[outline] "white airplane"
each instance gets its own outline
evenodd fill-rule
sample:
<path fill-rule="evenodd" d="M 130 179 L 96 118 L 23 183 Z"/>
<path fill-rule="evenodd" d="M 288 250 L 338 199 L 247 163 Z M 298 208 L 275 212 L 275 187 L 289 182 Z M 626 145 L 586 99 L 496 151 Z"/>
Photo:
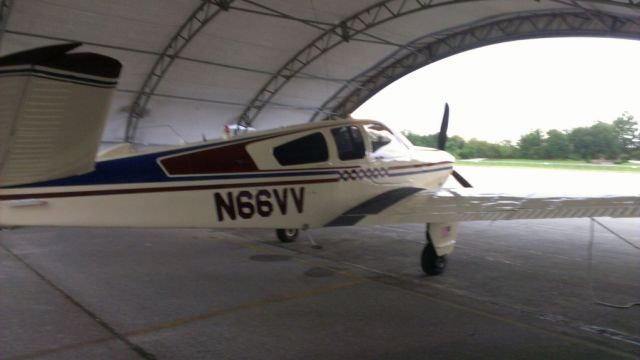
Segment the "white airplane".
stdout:
<path fill-rule="evenodd" d="M 507 194 L 484 194 L 473 189 L 442 189 L 443 185 L 451 174 L 465 187 L 471 186 L 453 169 L 454 157 L 444 151 L 449 111 L 446 107 L 437 149 L 412 146 L 404 137 L 377 121 L 344 119 L 311 123 L 268 131 L 247 133 L 229 140 L 209 141 L 132 154 L 120 148 L 96 156 L 110 101 L 121 67 L 118 61 L 98 54 L 69 52 L 80 44 L 66 44 L 35 49 L 0 58 L 0 227 L 29 226 L 182 227 L 217 228 L 272 228 L 282 242 L 293 241 L 301 230 L 331 226 L 419 223 L 427 223 L 426 242 L 421 258 L 422 269 L 428 274 L 440 274 L 445 268 L 446 258 L 454 249 L 458 221 L 557 218 L 606 216 L 615 217 L 640 217 L 640 196 L 567 197 L 515 196 Z"/>

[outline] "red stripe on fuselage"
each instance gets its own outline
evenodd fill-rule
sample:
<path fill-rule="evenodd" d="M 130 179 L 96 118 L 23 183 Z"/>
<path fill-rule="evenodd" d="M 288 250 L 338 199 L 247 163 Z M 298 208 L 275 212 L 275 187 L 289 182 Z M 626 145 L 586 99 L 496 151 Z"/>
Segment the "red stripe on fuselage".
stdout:
<path fill-rule="evenodd" d="M 160 157 L 158 161 L 166 175 L 170 177 L 193 176 L 203 176 L 215 174 L 237 173 L 241 173 L 261 171 L 257 166 L 250 154 L 246 151 L 246 146 L 254 143 L 288 135 L 302 131 L 300 130 L 290 130 L 267 135 L 249 137 L 244 139 L 233 140 L 229 143 L 214 143 L 211 148 L 193 150 L 186 150 L 183 152 L 164 157 Z M 325 125 L 308 129 L 310 131 L 315 130 L 319 131 L 325 128 L 337 126 L 335 123 L 329 123 Z M 281 171 L 292 171 L 295 169 L 285 169 Z M 340 168 L 351 168 L 349 167 L 337 167 Z"/>
<path fill-rule="evenodd" d="M 389 167 L 389 170 L 410 169 L 409 168 L 429 167 L 433 166 L 449 164 L 453 164 L 453 162 L 448 161 L 444 161 L 442 162 L 417 164 L 409 165 L 395 166 Z"/>
<path fill-rule="evenodd" d="M 234 144 L 177 155 L 163 159 L 159 161 L 169 176 L 188 176 L 218 173 L 229 173 L 254 172 L 258 170 L 257 166 L 246 150 L 246 146 L 249 142 Z"/>

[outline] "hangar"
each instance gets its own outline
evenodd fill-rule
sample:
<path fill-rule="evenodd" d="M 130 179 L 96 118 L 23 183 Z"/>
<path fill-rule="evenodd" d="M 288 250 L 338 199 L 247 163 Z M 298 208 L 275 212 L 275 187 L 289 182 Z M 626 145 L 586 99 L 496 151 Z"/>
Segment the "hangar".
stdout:
<path fill-rule="evenodd" d="M 508 354 L 532 358 L 551 354 L 551 347 L 564 357 L 604 356 L 624 358 L 638 354 L 637 311 L 627 323 L 615 317 L 602 320 L 589 318 L 590 308 L 579 301 L 584 291 L 570 278 L 562 280 L 579 289 L 556 308 L 531 299 L 550 300 L 558 288 L 547 288 L 544 280 L 526 276 L 534 289 L 514 302 L 506 287 L 518 288 L 519 279 L 502 279 L 497 271 L 490 280 L 467 273 L 473 279 L 499 289 L 503 298 L 485 287 L 478 291 L 467 290 L 452 280 L 426 284 L 412 277 L 402 262 L 378 268 L 363 265 L 378 251 L 387 254 L 383 246 L 363 255 L 361 264 L 349 262 L 337 249 L 353 254 L 359 246 L 344 249 L 335 243 L 331 255 L 319 256 L 298 243 L 292 250 L 261 243 L 238 242 L 238 238 L 262 239 L 262 232 L 146 231 L 23 230 L 2 234 L 4 265 L 18 275 L 6 287 L 23 302 L 8 301 L 1 311 L 11 330 L 0 335 L 0 352 L 9 358 L 64 357 L 231 358 L 263 357 L 296 358 L 305 355 L 321 358 L 362 357 L 366 358 L 491 357 Z M 640 3 L 632 0 L 536 1 L 393 0 L 385 1 L 134 1 L 2 0 L 0 8 L 0 55 L 52 43 L 82 42 L 85 50 L 112 56 L 124 64 L 103 141 L 162 144 L 219 137 L 225 124 L 240 123 L 263 129 L 347 115 L 386 85 L 416 69 L 459 52 L 504 41 L 556 36 L 593 36 L 638 39 Z M 364 236 L 355 231 L 328 233 L 335 238 Z M 390 246 L 396 238 L 388 228 L 384 244 Z M 238 266 L 232 261 L 247 258 L 254 263 Z M 524 239 L 528 237 L 517 226 L 509 228 Z M 186 238 L 185 245 L 176 249 L 174 239 Z M 206 276 L 196 278 L 189 276 L 200 271 Z M 402 258 L 402 248 L 391 257 Z M 213 253 L 226 253 L 225 257 L 212 257 Z M 93 245 L 84 249 L 82 239 Z M 222 240 L 213 246 L 208 239 Z"/>
<path fill-rule="evenodd" d="M 564 36 L 589 36 L 637 38 L 640 31 L 638 20 L 638 2 L 629 0 L 479 1 L 440 0 L 342 1 L 257 1 L 239 0 L 193 1 L 30 1 L 2 0 L 0 21 L 1 51 L 5 54 L 46 44 L 77 41 L 84 43 L 83 50 L 97 52 L 120 59 L 124 66 L 103 140 L 148 143 L 175 143 L 219 136 L 225 124 L 244 123 L 262 129 L 347 115 L 386 85 L 416 69 L 456 53 L 493 43 L 521 39 Z"/>

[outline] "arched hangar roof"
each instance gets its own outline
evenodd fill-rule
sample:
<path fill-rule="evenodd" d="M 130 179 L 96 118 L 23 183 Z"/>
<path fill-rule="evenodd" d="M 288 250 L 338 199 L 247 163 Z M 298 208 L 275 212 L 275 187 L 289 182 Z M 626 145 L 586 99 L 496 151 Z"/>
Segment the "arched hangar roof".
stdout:
<path fill-rule="evenodd" d="M 638 39 L 640 35 L 640 0 L 271 0 L 0 0 L 0 49 L 2 54 L 59 42 L 79 41 L 84 43 L 83 51 L 92 51 L 115 57 L 124 64 L 123 72 L 114 99 L 104 139 L 157 143 L 176 142 L 181 138 L 188 141 L 219 136 L 225 124 L 243 122 L 258 128 L 267 128 L 348 114 L 382 88 L 411 71 L 456 53 L 489 44 L 518 39 L 564 36 L 600 36 Z"/>

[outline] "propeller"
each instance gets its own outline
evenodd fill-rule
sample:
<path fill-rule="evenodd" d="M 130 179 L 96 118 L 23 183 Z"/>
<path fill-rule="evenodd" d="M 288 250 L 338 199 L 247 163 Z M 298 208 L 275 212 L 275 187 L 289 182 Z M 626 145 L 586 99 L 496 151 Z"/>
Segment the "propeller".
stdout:
<path fill-rule="evenodd" d="M 452 174 L 453 176 L 463 187 L 468 188 L 472 187 L 472 185 L 461 175 L 455 170 L 453 170 Z"/>
<path fill-rule="evenodd" d="M 449 107 L 448 103 L 445 103 L 445 107 L 442 121 L 440 131 L 438 135 L 437 148 L 440 150 L 444 151 L 445 149 L 447 138 L 447 133 L 449 118 Z M 468 188 L 473 186 L 455 170 L 453 170 L 452 175 L 463 187 Z"/>
<path fill-rule="evenodd" d="M 440 132 L 438 134 L 437 144 L 437 148 L 440 150 L 444 150 L 446 145 L 447 137 L 447 133 L 449 117 L 449 107 L 448 103 L 445 103 L 445 107 L 443 117 L 441 124 Z"/>

